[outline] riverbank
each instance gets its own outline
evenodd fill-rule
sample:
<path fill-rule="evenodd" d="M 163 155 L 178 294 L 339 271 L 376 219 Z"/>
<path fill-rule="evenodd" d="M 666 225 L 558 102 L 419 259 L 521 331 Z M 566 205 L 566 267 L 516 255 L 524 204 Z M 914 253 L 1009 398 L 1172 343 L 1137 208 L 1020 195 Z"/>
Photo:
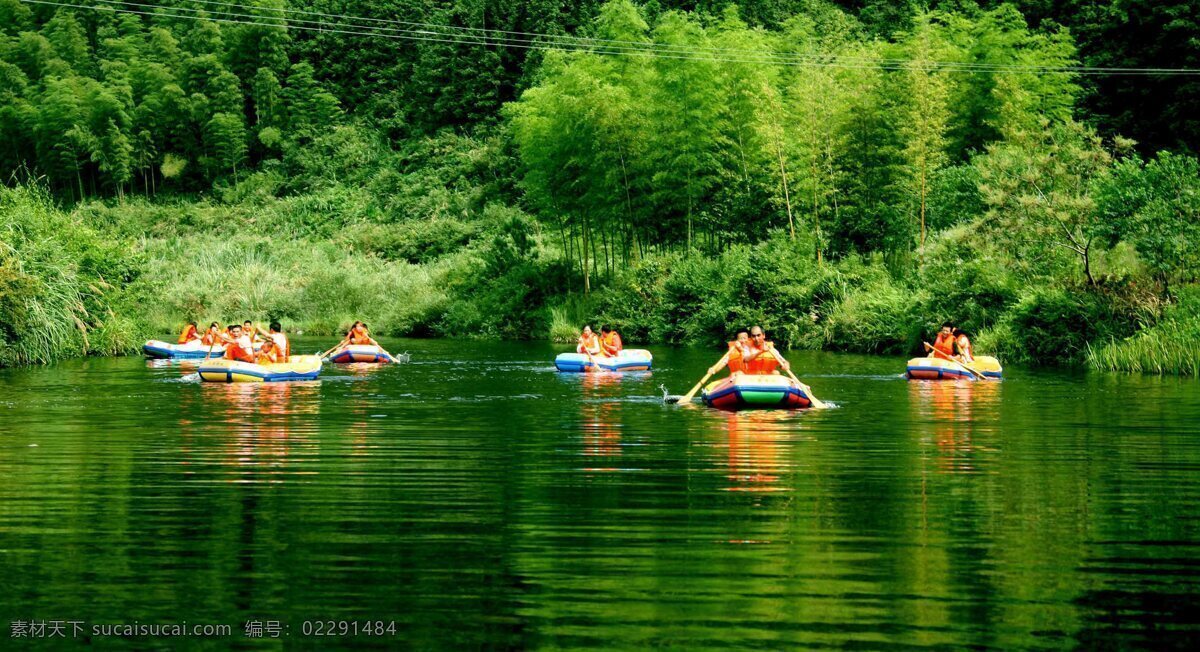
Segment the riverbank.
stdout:
<path fill-rule="evenodd" d="M 0 226 L 6 246 L 0 253 L 0 365 L 39 364 L 70 356 L 135 354 L 144 340 L 173 333 L 186 321 L 281 320 L 291 330 L 316 335 L 334 335 L 354 319 L 363 319 L 382 335 L 482 339 L 570 339 L 579 324 L 609 322 L 630 342 L 717 345 L 739 326 L 761 323 L 783 348 L 903 355 L 915 353 L 943 319 L 953 319 L 973 334 L 978 348 L 1013 364 L 1089 365 L 1107 370 L 1195 375 L 1200 357 L 1200 294 L 1193 286 L 1176 289 L 1174 303 L 1161 303 L 1129 282 L 1035 289 L 1022 284 L 1002 261 L 974 250 L 965 233 L 950 231 L 934 240 L 918 273 L 896 273 L 884 258 L 852 256 L 816 265 L 807 242 L 778 233 L 756 245 L 736 245 L 712 256 L 666 252 L 647 255 L 619 272 L 600 278 L 586 297 L 550 235 L 517 209 L 490 203 L 459 223 L 436 218 L 396 223 L 369 217 L 369 201 L 345 188 L 233 204 L 207 199 L 164 202 L 86 203 L 66 212 L 36 187 L 0 188 Z"/>

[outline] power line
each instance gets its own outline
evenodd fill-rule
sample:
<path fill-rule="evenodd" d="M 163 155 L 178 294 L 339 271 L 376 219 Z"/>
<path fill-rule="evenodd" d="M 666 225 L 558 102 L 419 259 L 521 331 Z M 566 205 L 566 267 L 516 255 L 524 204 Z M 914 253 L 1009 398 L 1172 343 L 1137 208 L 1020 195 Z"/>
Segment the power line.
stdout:
<path fill-rule="evenodd" d="M 225 12 L 226 16 L 255 19 L 245 20 L 200 15 L 205 10 L 117 0 L 100 0 L 104 5 L 87 5 L 49 0 L 19 0 L 33 4 L 157 17 L 163 17 L 290 30 L 403 40 L 502 47 L 528 50 L 582 52 L 605 55 L 623 55 L 717 63 L 761 63 L 795 67 L 823 67 L 853 69 L 913 70 L 980 73 L 1047 73 L 1093 75 L 1200 75 L 1200 70 L 1160 68 L 1103 68 L 1076 66 L 1027 66 L 1008 64 L 983 64 L 960 62 L 857 58 L 834 55 L 786 55 L 750 50 L 703 48 L 599 39 L 475 28 L 460 28 L 446 25 L 368 18 L 277 8 L 251 6 L 214 0 L 191 0 L 195 3 L 241 8 L 253 11 L 269 11 L 391 24 L 427 27 L 431 29 L 410 29 L 381 27 L 353 23 L 328 25 L 323 21 Z M 521 34 L 540 37 L 550 41 L 489 36 L 492 34 Z M 605 43 L 636 43 L 639 47 L 590 44 Z M 741 56 L 710 56 L 721 52 L 737 53 Z M 154 9 L 154 11 L 138 11 L 122 5 Z M 286 24 L 260 21 L 287 20 Z M 166 13 L 186 10 L 194 14 Z M 484 33 L 479 35 L 463 31 Z"/>
<path fill-rule="evenodd" d="M 689 54 L 712 54 L 729 53 L 762 57 L 821 61 L 831 59 L 877 64 L 893 64 L 901 66 L 914 62 L 903 59 L 873 58 L 831 54 L 827 55 L 765 53 L 758 50 L 696 46 L 685 46 L 648 42 L 505 30 L 448 25 L 424 22 L 335 14 L 299 9 L 248 5 L 218 0 L 188 0 L 197 4 L 237 8 L 252 11 L 278 12 L 285 15 L 280 18 L 291 20 L 285 14 L 296 14 L 365 22 L 416 27 L 426 30 L 445 30 L 531 37 L 516 40 L 531 43 L 538 39 L 565 42 L 572 45 L 612 44 L 650 51 L 668 51 Z M 931 65 L 992 71 L 1006 69 L 1022 71 L 1165 74 L 1200 74 L 1200 70 L 1181 68 L 1152 68 L 1024 65 L 1020 64 L 990 64 L 973 62 L 931 61 Z M 98 0 L 102 2 L 128 4 L 140 4 L 113 0 Z M 351 25 L 366 28 L 367 25 Z"/>

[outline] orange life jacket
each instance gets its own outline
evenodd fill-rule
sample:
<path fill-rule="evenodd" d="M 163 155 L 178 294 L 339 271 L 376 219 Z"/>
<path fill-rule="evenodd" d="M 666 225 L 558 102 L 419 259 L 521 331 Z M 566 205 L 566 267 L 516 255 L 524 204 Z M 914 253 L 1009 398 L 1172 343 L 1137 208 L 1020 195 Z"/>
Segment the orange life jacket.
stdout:
<path fill-rule="evenodd" d="M 253 363 L 255 362 L 255 357 L 251 346 L 251 350 L 247 351 L 242 345 L 243 338 L 248 341 L 248 337 L 244 336 L 226 345 L 224 359 L 236 360 Z"/>
<path fill-rule="evenodd" d="M 290 343 L 284 334 L 280 332 L 278 333 L 269 334 L 269 339 L 275 343 L 276 350 L 280 357 L 280 362 L 285 362 L 290 356 Z"/>
<path fill-rule="evenodd" d="M 745 371 L 742 355 L 742 350 L 738 341 L 728 342 L 729 351 L 727 364 L 731 374 Z"/>
<path fill-rule="evenodd" d="M 577 348 L 577 353 L 589 353 L 593 355 L 598 354 L 600 348 L 598 339 L 595 333 L 588 335 L 587 334 L 581 335 Z"/>
<path fill-rule="evenodd" d="M 185 344 L 196 338 L 197 331 L 196 327 L 190 324 L 189 323 L 181 333 L 178 339 L 178 344 Z"/>
<path fill-rule="evenodd" d="M 954 352 L 954 339 L 952 334 L 945 334 L 939 333 L 933 345 L 934 349 L 948 356 L 953 356 Z"/>
<path fill-rule="evenodd" d="M 264 349 L 258 353 L 255 360 L 257 364 L 274 363 L 282 362 L 279 352 L 275 349 L 268 350 Z"/>
<path fill-rule="evenodd" d="M 611 356 L 615 356 L 624 348 L 619 334 L 615 331 L 610 331 L 609 335 L 601 337 L 602 352 L 606 355 Z"/>
<path fill-rule="evenodd" d="M 750 343 L 742 350 L 743 358 L 743 371 L 748 374 L 769 374 L 775 371 L 779 363 L 770 351 L 773 347 L 773 342 L 765 341 L 761 349 Z"/>
<path fill-rule="evenodd" d="M 355 345 L 367 345 L 371 344 L 371 339 L 368 332 L 356 328 L 351 330 L 349 337 L 350 337 L 350 344 Z"/>

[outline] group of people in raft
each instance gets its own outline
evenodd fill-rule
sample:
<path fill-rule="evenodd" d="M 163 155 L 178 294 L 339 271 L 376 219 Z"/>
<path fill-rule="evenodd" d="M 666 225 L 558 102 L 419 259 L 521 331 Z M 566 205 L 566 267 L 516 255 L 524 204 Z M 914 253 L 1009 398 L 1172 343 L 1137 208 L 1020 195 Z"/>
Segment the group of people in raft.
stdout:
<path fill-rule="evenodd" d="M 924 343 L 929 358 L 938 358 L 952 360 L 965 364 L 974 362 L 971 342 L 966 332 L 955 326 L 954 322 L 946 321 L 941 327 L 933 344 Z"/>
<path fill-rule="evenodd" d="M 775 373 L 777 368 L 783 368 L 786 372 L 790 367 L 786 360 L 775 351 L 773 342 L 767 340 L 764 330 L 758 325 L 746 330 L 741 330 L 736 333 L 736 339 L 728 344 L 728 351 L 717 364 L 712 367 L 710 375 L 727 364 L 731 373 L 762 374 Z M 585 325 L 577 344 L 577 352 L 598 357 L 616 357 L 623 348 L 622 337 L 608 324 L 602 326 L 599 334 L 595 333 L 589 325 Z"/>
<path fill-rule="evenodd" d="M 190 322 L 185 326 L 178 339 L 179 345 L 197 341 L 211 349 L 218 343 L 224 346 L 223 358 L 257 364 L 287 363 L 291 355 L 290 343 L 278 321 L 271 322 L 266 330 L 246 319 L 242 324 L 233 323 L 221 330 L 218 322 L 213 321 L 202 335 L 198 330 L 196 322 Z M 355 321 L 341 341 L 324 355 L 334 355 L 343 348 L 352 345 L 380 345 L 370 335 L 367 325 L 361 321 Z"/>
<path fill-rule="evenodd" d="M 789 363 L 775 351 L 773 342 L 766 339 L 765 331 L 758 325 L 751 328 L 737 331 L 735 340 L 727 343 L 728 351 L 709 371 L 710 376 L 727 365 L 731 374 L 775 374 L 777 367 L 789 371 Z M 966 332 L 948 321 L 943 323 L 933 344 L 923 343 L 931 358 L 942 358 L 969 364 L 974 361 L 971 342 Z M 610 325 L 604 324 L 598 336 L 588 324 L 584 326 L 577 344 L 577 352 L 593 356 L 616 357 L 623 348 L 621 337 Z"/>

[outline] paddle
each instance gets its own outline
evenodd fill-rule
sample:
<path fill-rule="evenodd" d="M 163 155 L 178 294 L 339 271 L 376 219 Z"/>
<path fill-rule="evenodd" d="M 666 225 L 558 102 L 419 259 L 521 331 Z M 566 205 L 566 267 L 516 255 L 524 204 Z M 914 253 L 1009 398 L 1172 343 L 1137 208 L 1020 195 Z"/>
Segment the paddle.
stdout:
<path fill-rule="evenodd" d="M 209 360 L 213 349 L 219 337 L 219 332 L 217 333 L 210 333 L 212 336 L 212 341 L 206 354 L 205 361 Z"/>
<path fill-rule="evenodd" d="M 318 357 L 323 358 L 327 357 L 330 353 L 337 349 L 338 349 L 348 342 L 349 338 L 347 337 L 326 351 L 322 353 L 318 354 Z"/>
<path fill-rule="evenodd" d="M 720 369 L 727 361 L 729 355 L 728 351 L 716 364 L 709 368 L 706 374 L 689 392 L 682 396 L 677 397 L 667 396 L 664 397 L 664 402 L 668 404 L 685 403 L 690 403 L 696 394 L 706 381 Z"/>
<path fill-rule="evenodd" d="M 794 373 L 790 369 L 790 365 L 782 355 L 771 345 L 770 350 L 775 357 L 785 366 L 784 369 L 790 378 L 801 387 L 801 388 L 807 395 L 810 401 L 811 406 L 818 409 L 826 409 L 828 405 L 816 397 L 809 386 L 800 381 Z"/>
<path fill-rule="evenodd" d="M 930 349 L 937 355 L 948 361 L 953 362 L 967 371 L 978 380 L 986 380 L 986 376 L 951 356 L 938 349 L 934 348 L 930 345 Z M 927 341 L 925 344 L 928 345 Z"/>

